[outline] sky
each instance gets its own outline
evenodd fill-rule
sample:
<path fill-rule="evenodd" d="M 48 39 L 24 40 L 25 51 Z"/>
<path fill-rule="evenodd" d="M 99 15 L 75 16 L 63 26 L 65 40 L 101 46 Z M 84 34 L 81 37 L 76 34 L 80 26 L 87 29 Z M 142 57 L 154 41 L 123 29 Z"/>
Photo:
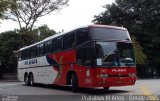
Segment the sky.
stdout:
<path fill-rule="evenodd" d="M 49 15 L 42 17 L 37 20 L 39 21 L 35 23 L 35 27 L 41 26 L 45 24 L 48 25 L 49 28 L 55 30 L 56 32 L 63 31 L 61 30 L 67 31 L 75 28 L 78 27 L 87 25 L 92 24 L 92 20 L 94 19 L 94 16 L 99 14 L 106 10 L 102 7 L 107 4 L 111 4 L 115 1 L 113 0 L 70 0 L 69 2 L 69 6 L 67 7 L 65 7 L 61 10 L 57 12 L 55 12 Z M 9 30 L 19 29 L 19 27 L 18 22 L 14 22 L 10 20 L 1 21 L 0 28 L 0 32 L 11 31 Z"/>

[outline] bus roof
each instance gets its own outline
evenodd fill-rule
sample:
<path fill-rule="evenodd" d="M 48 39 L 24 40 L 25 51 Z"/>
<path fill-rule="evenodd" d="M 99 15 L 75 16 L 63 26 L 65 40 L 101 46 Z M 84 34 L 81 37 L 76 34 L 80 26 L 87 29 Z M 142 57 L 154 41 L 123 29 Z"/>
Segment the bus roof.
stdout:
<path fill-rule="evenodd" d="M 82 28 L 98 28 L 96 27 L 101 28 L 106 28 L 115 29 L 124 30 L 128 30 L 126 28 L 120 27 L 109 25 L 102 25 L 94 24 L 92 25 L 82 26 L 71 30 L 69 31 L 64 32 L 56 34 L 53 35 L 48 37 L 43 40 L 28 46 L 23 47 L 19 49 L 19 51 L 29 48 L 42 43 L 48 40 L 50 40 L 59 36 L 64 35 L 69 32 Z"/>
<path fill-rule="evenodd" d="M 111 25 L 103 25 L 93 24 L 95 25 L 89 25 L 88 27 L 95 28 L 99 27 L 97 28 L 108 28 L 115 29 L 124 30 L 128 30 L 122 26 L 122 27 L 115 26 Z"/>

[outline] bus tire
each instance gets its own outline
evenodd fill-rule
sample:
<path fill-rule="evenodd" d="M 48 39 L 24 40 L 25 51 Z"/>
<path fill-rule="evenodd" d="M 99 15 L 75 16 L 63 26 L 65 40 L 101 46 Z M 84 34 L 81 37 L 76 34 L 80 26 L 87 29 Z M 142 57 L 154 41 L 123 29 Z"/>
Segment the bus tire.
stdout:
<path fill-rule="evenodd" d="M 74 74 L 72 74 L 72 80 L 71 78 L 72 82 L 71 80 L 72 88 L 72 92 L 76 93 L 77 91 L 78 93 L 78 80 L 76 75 Z"/>
<path fill-rule="evenodd" d="M 29 75 L 29 84 L 30 86 L 34 86 L 34 77 L 32 73 Z"/>
<path fill-rule="evenodd" d="M 110 87 L 103 87 L 104 90 L 109 90 Z"/>
<path fill-rule="evenodd" d="M 25 74 L 24 79 L 25 85 L 29 86 L 29 79 L 28 74 Z"/>

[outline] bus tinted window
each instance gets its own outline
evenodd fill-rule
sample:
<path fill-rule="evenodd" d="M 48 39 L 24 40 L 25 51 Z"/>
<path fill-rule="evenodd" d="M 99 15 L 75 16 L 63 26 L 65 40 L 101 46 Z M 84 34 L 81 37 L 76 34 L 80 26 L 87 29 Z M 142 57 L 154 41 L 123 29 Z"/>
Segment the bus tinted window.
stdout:
<path fill-rule="evenodd" d="M 91 28 L 90 30 L 92 38 L 95 40 L 105 40 L 103 41 L 108 40 L 131 40 L 129 34 L 127 30 L 118 29 L 106 28 Z"/>
<path fill-rule="evenodd" d="M 21 53 L 21 59 L 24 59 L 25 57 L 25 53 L 24 49 Z"/>
<path fill-rule="evenodd" d="M 26 59 L 30 58 L 30 48 L 26 50 L 26 55 L 27 53 L 26 58 Z"/>
<path fill-rule="evenodd" d="M 31 47 L 31 57 L 36 57 L 36 52 L 37 54 L 36 49 L 37 51 L 36 47 Z"/>
<path fill-rule="evenodd" d="M 62 49 L 62 37 L 58 37 L 58 38 L 52 40 L 52 52 L 55 52 L 63 50 Z"/>
<path fill-rule="evenodd" d="M 26 59 L 30 58 L 30 49 L 26 49 L 22 51 L 22 59 Z"/>
<path fill-rule="evenodd" d="M 52 41 L 48 41 L 44 43 L 44 52 L 45 54 L 53 52 L 52 51 Z"/>
<path fill-rule="evenodd" d="M 58 50 L 57 47 L 57 39 L 53 39 L 52 42 L 52 51 L 55 52 Z"/>
<path fill-rule="evenodd" d="M 75 47 L 75 32 L 71 32 L 71 33 L 64 35 L 63 40 L 63 49 L 67 49 Z"/>
<path fill-rule="evenodd" d="M 79 29 L 78 31 L 77 29 L 76 38 L 76 44 L 77 46 L 89 40 L 88 30 L 86 29 Z"/>
<path fill-rule="evenodd" d="M 43 55 L 43 44 L 41 44 L 37 46 L 37 56 L 39 56 Z"/>
<path fill-rule="evenodd" d="M 57 40 L 57 51 L 61 51 L 62 49 L 62 37 L 58 37 Z"/>

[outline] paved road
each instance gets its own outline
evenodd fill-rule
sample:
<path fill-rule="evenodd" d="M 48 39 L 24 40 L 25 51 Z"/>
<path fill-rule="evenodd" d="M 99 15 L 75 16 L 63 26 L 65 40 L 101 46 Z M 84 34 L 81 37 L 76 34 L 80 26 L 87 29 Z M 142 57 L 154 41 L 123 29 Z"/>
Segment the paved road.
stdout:
<path fill-rule="evenodd" d="M 116 87 L 111 87 L 110 90 L 106 91 L 102 90 L 101 88 L 93 89 L 80 89 L 79 93 L 72 93 L 71 88 L 69 87 L 62 87 L 43 85 L 38 85 L 35 87 L 25 86 L 24 83 L 20 82 L 0 82 L 0 95 L 2 95 L 0 99 L 0 101 L 14 101 L 39 101 L 73 101 L 77 100 L 78 101 L 96 101 L 94 100 L 102 101 L 106 100 L 115 101 L 123 100 L 138 101 L 136 100 L 142 101 L 146 101 L 144 100 L 150 101 L 154 100 L 158 101 L 160 98 L 159 94 L 160 96 L 160 79 L 154 79 L 152 80 L 137 80 L 136 84 L 134 86 Z M 139 95 L 141 96 L 136 96 Z"/>

